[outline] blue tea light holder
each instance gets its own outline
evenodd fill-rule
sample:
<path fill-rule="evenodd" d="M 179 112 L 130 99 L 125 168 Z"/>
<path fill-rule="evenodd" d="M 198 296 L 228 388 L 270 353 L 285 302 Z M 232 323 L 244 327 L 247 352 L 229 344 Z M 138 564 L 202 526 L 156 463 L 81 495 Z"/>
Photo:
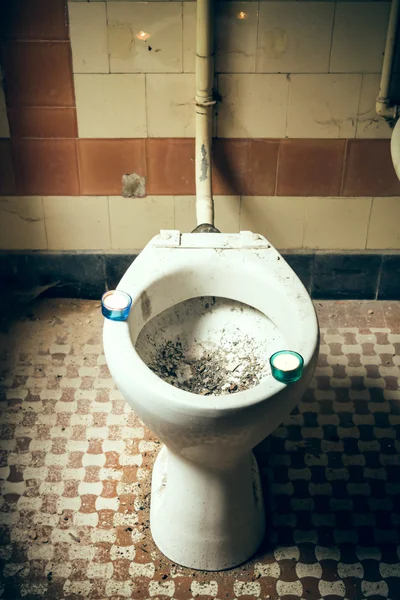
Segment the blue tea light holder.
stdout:
<path fill-rule="evenodd" d="M 270 357 L 270 363 L 272 375 L 275 379 L 282 383 L 292 383 L 298 381 L 302 375 L 304 363 L 304 359 L 299 353 L 288 350 L 282 350 L 275 353 Z"/>
<path fill-rule="evenodd" d="M 114 321 L 124 321 L 128 318 L 132 303 L 132 299 L 130 295 L 120 290 L 111 290 L 103 294 L 101 301 L 101 310 L 104 317 Z"/>

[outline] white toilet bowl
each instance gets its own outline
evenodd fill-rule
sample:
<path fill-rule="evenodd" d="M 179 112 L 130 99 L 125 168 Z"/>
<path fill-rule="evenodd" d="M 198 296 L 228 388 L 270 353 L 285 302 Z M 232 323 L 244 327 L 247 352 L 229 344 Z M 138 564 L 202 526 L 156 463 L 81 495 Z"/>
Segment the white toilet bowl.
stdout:
<path fill-rule="evenodd" d="M 182 234 L 168 230 L 153 238 L 126 272 L 118 287 L 131 295 L 133 302 L 128 320 L 123 322 L 105 320 L 103 337 L 105 354 L 110 371 L 121 393 L 141 419 L 165 444 L 156 460 L 153 471 L 150 523 L 154 541 L 163 553 L 174 562 L 194 569 L 219 570 L 232 567 L 246 560 L 256 551 L 264 536 L 265 518 L 258 468 L 251 450 L 277 427 L 299 401 L 312 377 L 318 353 L 318 324 L 310 297 L 295 273 L 266 239 L 250 232 L 235 234 Z M 248 389 L 225 395 L 201 395 L 182 390 L 161 379 L 147 366 L 154 358 L 154 350 L 160 340 L 178 338 L 201 343 L 209 338 L 218 345 L 218 339 L 245 338 L 247 334 L 256 340 L 255 350 L 259 359 L 265 357 L 266 368 L 259 383 Z M 302 378 L 287 386 L 273 378 L 268 365 L 270 355 L 282 348 L 300 353 L 305 361 Z"/>

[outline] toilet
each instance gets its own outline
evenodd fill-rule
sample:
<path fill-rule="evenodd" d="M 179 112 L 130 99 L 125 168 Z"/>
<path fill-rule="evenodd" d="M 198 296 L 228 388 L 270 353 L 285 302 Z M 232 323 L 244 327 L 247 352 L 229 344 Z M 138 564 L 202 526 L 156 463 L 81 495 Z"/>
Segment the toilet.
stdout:
<path fill-rule="evenodd" d="M 213 571 L 231 568 L 249 559 L 257 550 L 263 538 L 268 517 L 265 512 L 258 468 L 252 449 L 276 428 L 298 403 L 310 382 L 317 361 L 319 334 L 317 319 L 311 299 L 300 280 L 276 249 L 262 236 L 246 231 L 237 234 L 195 233 L 187 234 L 173 230 L 161 232 L 151 240 L 122 277 L 117 288 L 131 295 L 132 305 L 128 319 L 120 322 L 105 319 L 103 337 L 105 355 L 112 377 L 123 396 L 143 422 L 164 443 L 153 467 L 150 518 L 151 533 L 157 546 L 171 561 L 190 568 Z M 252 387 L 229 389 L 222 395 L 195 393 L 176 387 L 155 372 L 160 345 L 178 339 L 188 346 L 239 348 L 237 365 L 254 358 L 261 374 Z M 269 356 L 283 348 L 299 353 L 304 361 L 302 376 L 295 383 L 283 384 L 273 377 L 269 365 Z"/>

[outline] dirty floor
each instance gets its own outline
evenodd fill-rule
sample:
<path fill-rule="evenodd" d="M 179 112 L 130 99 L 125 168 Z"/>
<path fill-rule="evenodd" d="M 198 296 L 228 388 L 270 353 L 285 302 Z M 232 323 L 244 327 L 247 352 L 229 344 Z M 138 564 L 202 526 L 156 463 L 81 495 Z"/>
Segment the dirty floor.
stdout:
<path fill-rule="evenodd" d="M 318 366 L 311 387 L 290 417 L 255 451 L 262 471 L 269 531 L 258 554 L 245 565 L 223 573 L 195 572 L 170 563 L 154 546 L 149 529 L 149 490 L 152 465 L 160 444 L 133 413 L 114 386 L 105 364 L 101 341 L 102 318 L 97 302 L 45 299 L 30 308 L 0 335 L 1 385 L 0 400 L 1 572 L 0 597 L 7 600 L 150 599 L 171 600 L 209 599 L 360 600 L 400 600 L 400 398 L 399 385 L 400 341 L 400 303 L 378 302 L 316 302 L 321 328 L 321 349 Z"/>

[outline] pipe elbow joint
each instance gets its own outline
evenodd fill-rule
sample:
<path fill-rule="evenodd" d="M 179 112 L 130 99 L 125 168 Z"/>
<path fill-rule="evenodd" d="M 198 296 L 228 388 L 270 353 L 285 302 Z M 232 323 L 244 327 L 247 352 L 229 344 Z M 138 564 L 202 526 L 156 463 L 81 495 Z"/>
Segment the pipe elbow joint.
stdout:
<path fill-rule="evenodd" d="M 392 105 L 389 98 L 378 97 L 376 100 L 376 104 L 375 109 L 377 115 L 383 118 L 391 120 L 396 119 L 399 115 L 398 109 L 400 108 L 396 105 Z"/>

